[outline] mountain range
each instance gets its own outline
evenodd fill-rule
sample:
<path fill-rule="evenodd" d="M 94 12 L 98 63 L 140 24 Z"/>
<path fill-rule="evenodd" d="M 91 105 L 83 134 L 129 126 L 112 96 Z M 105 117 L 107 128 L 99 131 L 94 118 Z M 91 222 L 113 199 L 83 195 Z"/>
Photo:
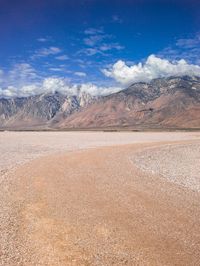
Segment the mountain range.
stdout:
<path fill-rule="evenodd" d="M 42 94 L 28 97 L 0 98 L 0 129 L 65 129 L 126 128 L 138 129 L 189 128 L 200 128 L 200 78 L 193 76 L 182 76 L 180 77 L 173 77 L 153 79 L 151 82 L 142 82 L 134 83 L 126 89 L 120 91 L 106 96 L 102 96 L 94 97 L 85 92 L 80 91 L 75 95 L 64 95 L 59 92 Z"/>

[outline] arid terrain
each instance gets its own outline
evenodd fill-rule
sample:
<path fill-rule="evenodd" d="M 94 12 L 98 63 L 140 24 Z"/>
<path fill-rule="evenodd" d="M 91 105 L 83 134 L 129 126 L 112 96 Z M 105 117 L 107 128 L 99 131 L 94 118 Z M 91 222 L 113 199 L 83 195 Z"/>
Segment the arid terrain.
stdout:
<path fill-rule="evenodd" d="M 199 172 L 200 158 L 200 132 L 66 132 L 0 132 L 0 139 L 0 266 L 31 265 L 104 265 L 199 265 L 200 257 L 200 176 Z"/>
<path fill-rule="evenodd" d="M 150 82 L 142 82 L 134 83 L 125 89 L 103 96 L 95 96 L 79 90 L 72 96 L 69 92 L 63 93 L 56 91 L 53 93 L 48 91 L 40 94 L 27 97 L 20 97 L 0 98 L 0 129 L 18 129 L 22 130 L 27 129 L 70 129 L 68 128 L 77 129 L 117 128 L 150 129 L 166 129 L 170 128 L 179 129 L 200 129 L 200 78 L 196 76 L 170 76 L 172 77 L 154 79 Z"/>

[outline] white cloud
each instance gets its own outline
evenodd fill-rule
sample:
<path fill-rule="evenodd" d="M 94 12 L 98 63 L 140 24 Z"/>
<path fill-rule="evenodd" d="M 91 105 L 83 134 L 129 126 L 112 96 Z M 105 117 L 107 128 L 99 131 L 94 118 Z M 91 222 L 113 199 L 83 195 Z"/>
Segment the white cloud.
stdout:
<path fill-rule="evenodd" d="M 64 61 L 69 59 L 70 58 L 66 55 L 62 55 L 55 57 L 58 61 L 59 60 Z"/>
<path fill-rule="evenodd" d="M 154 55 L 150 55 L 144 64 L 140 63 L 130 66 L 128 66 L 125 62 L 121 60 L 117 61 L 114 65 L 107 69 L 103 69 L 102 72 L 108 77 L 112 78 L 123 85 L 128 85 L 135 82 L 147 82 L 155 78 L 172 76 L 189 75 L 195 75 L 200 76 L 200 66 L 191 64 L 189 64 L 183 59 L 176 61 L 171 62 L 165 59 L 158 58 Z"/>
<path fill-rule="evenodd" d="M 163 58 L 167 58 L 171 60 L 179 60 L 182 58 L 184 58 L 188 62 L 194 64 L 199 64 L 200 44 L 200 33 L 198 32 L 189 38 L 186 38 L 178 39 L 175 44 L 167 47 L 160 51 L 157 55 Z"/>
<path fill-rule="evenodd" d="M 111 87 L 98 86 L 94 84 L 90 83 L 76 84 L 71 84 L 68 79 L 64 78 L 48 77 L 49 78 L 45 78 L 42 82 L 38 83 L 34 83 L 25 85 L 19 87 L 15 86 L 8 86 L 4 89 L 0 88 L 0 97 L 24 97 L 42 94 L 43 93 L 53 93 L 57 91 L 63 94 L 72 95 L 76 95 L 81 92 L 85 92 L 90 94 L 94 96 L 99 95 L 105 95 L 116 92 L 122 89 L 120 88 L 122 87 L 115 87 L 109 86 Z"/>
<path fill-rule="evenodd" d="M 10 70 L 6 71 L 0 71 L 0 86 L 5 88 L 11 86 L 23 86 L 24 84 L 36 82 L 39 78 L 39 76 L 37 73 L 37 72 L 30 64 L 26 63 L 17 63 L 19 64 L 14 64 Z"/>
<path fill-rule="evenodd" d="M 101 42 L 105 37 L 106 39 L 106 35 L 93 35 L 86 38 L 84 38 L 84 43 L 89 46 L 94 46 L 98 43 Z"/>
<path fill-rule="evenodd" d="M 60 91 L 64 91 L 68 89 L 68 86 L 65 79 L 63 78 L 50 78 L 52 77 L 44 79 L 43 83 L 42 84 L 41 88 L 43 92 L 51 92 Z"/>
<path fill-rule="evenodd" d="M 179 48 L 189 49 L 197 47 L 199 47 L 200 43 L 200 35 L 199 33 L 195 35 L 194 38 L 188 38 L 178 39 L 176 43 L 176 46 L 181 47 Z"/>
<path fill-rule="evenodd" d="M 75 72 L 74 74 L 77 76 L 82 77 L 86 77 L 88 75 L 84 72 Z"/>
<path fill-rule="evenodd" d="M 102 96 L 117 92 L 121 90 L 122 89 L 121 87 L 113 86 L 108 87 L 100 86 L 95 85 L 91 83 L 88 83 L 84 84 L 78 85 L 78 88 L 80 88 L 80 91 L 89 93 L 90 94 L 94 96 L 96 95 L 100 95 Z"/>
<path fill-rule="evenodd" d="M 0 70 L 0 98 L 1 97 L 29 96 L 49 92 L 53 92 L 58 91 L 65 94 L 74 95 L 81 91 L 89 93 L 93 95 L 106 95 L 120 90 L 131 83 L 143 81 L 147 82 L 154 78 L 185 75 L 193 75 L 200 76 L 200 65 L 188 64 L 185 60 L 173 61 L 171 62 L 165 59 L 158 58 L 154 55 L 150 55 L 144 63 L 141 63 L 129 65 L 121 60 L 118 61 L 113 65 L 102 71 L 108 77 L 112 78 L 119 83 L 121 83 L 121 86 L 111 86 L 107 87 L 103 86 L 98 86 L 91 83 L 75 84 L 71 84 L 69 79 L 58 77 L 49 77 L 42 80 L 38 75 L 35 69 L 29 64 L 23 63 L 14 65 L 12 69 L 7 72 Z M 73 74 L 80 77 L 83 77 L 87 74 L 83 72 L 76 72 Z M 61 68 L 54 68 L 53 71 L 60 71 Z M 2 82 L 1 81 L 5 79 L 6 83 Z"/>
<path fill-rule="evenodd" d="M 117 43 L 110 43 L 108 44 L 105 43 L 101 44 L 97 45 L 99 46 L 94 47 L 86 48 L 79 51 L 78 50 L 78 54 L 84 54 L 88 56 L 93 56 L 98 54 L 101 55 L 106 55 L 106 52 L 108 52 L 115 49 L 116 50 L 120 50 L 124 49 L 124 47 Z"/>
<path fill-rule="evenodd" d="M 38 77 L 37 76 L 36 70 L 29 64 L 27 63 L 21 63 L 19 64 L 15 64 L 12 69 L 8 72 L 8 74 L 6 78 L 10 78 L 8 79 L 14 82 L 19 81 L 29 80 L 32 80 Z"/>
<path fill-rule="evenodd" d="M 99 50 L 106 52 L 104 51 L 114 50 L 112 49 L 120 50 L 124 49 L 124 47 L 117 43 L 111 43 L 109 44 L 102 44 L 99 49 L 101 49 Z"/>
<path fill-rule="evenodd" d="M 102 28 L 89 28 L 87 29 L 83 32 L 87 35 L 93 35 L 105 33 L 104 32 Z"/>
<path fill-rule="evenodd" d="M 59 72 L 63 72 L 64 70 L 64 68 L 62 67 L 50 67 L 49 70 L 52 71 Z"/>
<path fill-rule="evenodd" d="M 34 59 L 38 57 L 46 57 L 50 55 L 56 55 L 62 52 L 62 50 L 58 47 L 51 46 L 51 47 L 46 48 L 42 48 L 36 51 L 34 55 L 30 58 Z"/>
<path fill-rule="evenodd" d="M 17 94 L 17 89 L 15 87 L 11 86 L 10 86 L 5 89 L 0 88 L 0 97 L 15 97 Z"/>
<path fill-rule="evenodd" d="M 30 64 L 26 63 L 17 63 L 19 64 L 14 64 L 10 70 L 6 71 L 0 71 L 0 87 L 7 89 L 7 90 L 8 91 L 4 90 L 4 94 L 9 95 L 7 94 L 11 93 L 14 95 L 16 94 L 17 96 L 17 92 L 14 91 L 22 87 L 26 84 L 34 84 L 38 82 L 39 79 L 40 81 L 40 77 L 37 72 Z M 1 93 L 2 95 L 2 90 Z"/>
<path fill-rule="evenodd" d="M 83 41 L 86 46 L 86 48 L 84 48 L 79 51 L 78 50 L 78 54 L 82 53 L 88 56 L 93 56 L 98 54 L 99 55 L 104 56 L 108 55 L 106 53 L 112 50 L 120 50 L 125 48 L 117 42 L 112 42 L 110 41 L 116 37 L 110 34 L 106 34 L 102 29 L 97 29 L 91 28 L 86 30 L 85 29 L 86 38 L 83 39 Z"/>
<path fill-rule="evenodd" d="M 47 42 L 49 40 L 46 38 L 38 38 L 37 41 L 40 42 Z"/>
<path fill-rule="evenodd" d="M 103 56 L 103 52 L 101 51 L 97 48 L 87 48 L 83 49 L 79 51 L 78 50 L 78 54 L 84 54 L 88 56 L 94 56 L 92 55 L 102 54 Z"/>

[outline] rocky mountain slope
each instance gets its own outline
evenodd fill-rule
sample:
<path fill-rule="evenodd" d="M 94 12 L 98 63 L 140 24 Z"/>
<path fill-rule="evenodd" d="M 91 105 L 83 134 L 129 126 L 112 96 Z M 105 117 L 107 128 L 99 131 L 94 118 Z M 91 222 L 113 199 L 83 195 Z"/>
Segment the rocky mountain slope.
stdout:
<path fill-rule="evenodd" d="M 10 128 L 14 129 L 27 128 L 56 128 L 60 129 L 67 128 L 96 128 L 117 127 L 162 128 L 174 127 L 177 128 L 200 128 L 200 78 L 196 77 L 182 76 L 184 77 L 174 77 L 155 79 L 148 83 L 135 83 L 128 88 L 117 93 L 102 97 L 94 98 L 88 94 L 81 92 L 77 95 L 73 96 L 64 95 L 58 92 L 39 95 L 24 98 L 0 99 L 0 128 Z"/>
<path fill-rule="evenodd" d="M 185 76 L 183 77 L 178 77 L 162 78 L 153 80 L 149 83 L 136 83 L 124 90 L 102 98 L 80 111 L 73 114 L 63 121 L 58 122 L 60 127 L 79 127 L 83 128 L 92 127 L 140 127 L 155 128 L 159 127 L 200 128 L 200 78 Z"/>
<path fill-rule="evenodd" d="M 81 108 L 86 106 L 91 103 L 92 103 L 93 99 L 89 94 L 83 92 L 75 96 L 70 96 L 64 95 L 58 92 L 53 93 L 48 93 L 34 96 L 19 98 L 4 98 L 0 99 L 0 128 L 32 128 L 36 127 L 47 128 L 50 121 L 52 121 L 52 124 L 61 119 L 63 119 Z"/>

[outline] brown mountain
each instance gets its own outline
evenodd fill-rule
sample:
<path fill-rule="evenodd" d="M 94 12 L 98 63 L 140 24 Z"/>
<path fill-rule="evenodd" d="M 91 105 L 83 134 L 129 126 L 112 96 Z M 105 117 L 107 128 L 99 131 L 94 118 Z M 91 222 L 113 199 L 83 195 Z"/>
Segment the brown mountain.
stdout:
<path fill-rule="evenodd" d="M 59 129 L 76 128 L 127 128 L 200 128 L 200 78 L 196 77 L 184 76 L 182 77 L 172 77 L 155 79 L 148 83 L 135 83 L 128 88 L 116 93 L 107 96 L 95 98 L 84 92 L 79 92 L 78 95 L 64 95 L 58 92 L 38 95 L 20 98 L 0 98 L 0 129 L 46 129 L 55 128 Z"/>
<path fill-rule="evenodd" d="M 98 128 L 117 127 L 150 128 L 200 128 L 200 78 L 185 76 L 183 77 L 175 77 L 155 79 L 148 83 L 137 83 L 132 85 L 128 88 L 119 92 L 101 98 L 92 104 L 74 113 L 65 119 L 59 121 L 58 126 L 60 128 Z"/>
<path fill-rule="evenodd" d="M 64 95 L 58 92 L 53 93 L 44 93 L 44 94 L 27 97 L 5 98 L 0 98 L 0 128 L 5 129 L 43 129 L 51 127 L 56 123 L 62 119 L 64 119 L 70 115 L 74 112 L 87 105 L 91 103 L 94 99 L 88 94 L 83 92 L 78 93 L 78 95 Z"/>

